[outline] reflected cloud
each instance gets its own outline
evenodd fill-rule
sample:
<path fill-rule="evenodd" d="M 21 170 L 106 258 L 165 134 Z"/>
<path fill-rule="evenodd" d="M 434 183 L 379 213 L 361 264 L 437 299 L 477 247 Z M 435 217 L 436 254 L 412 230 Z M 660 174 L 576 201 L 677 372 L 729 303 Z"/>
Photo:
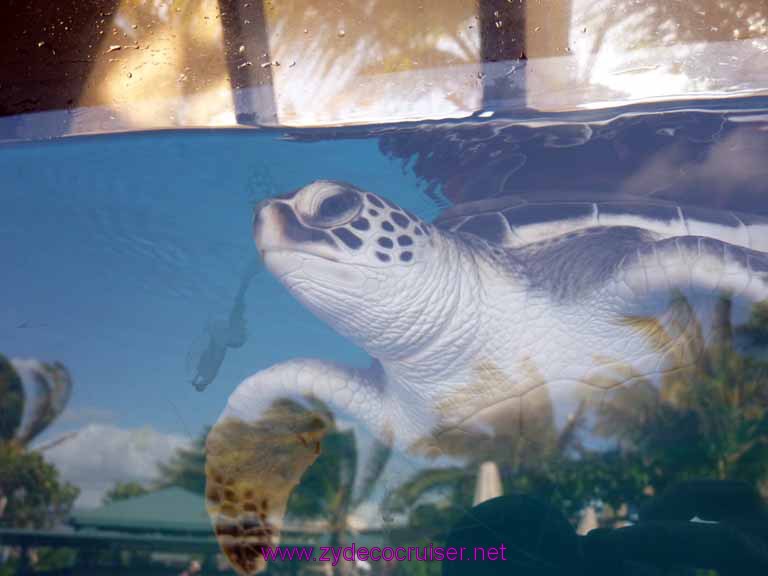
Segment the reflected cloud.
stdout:
<path fill-rule="evenodd" d="M 484 121 L 421 125 L 417 131 L 386 132 L 378 144 L 383 154 L 397 159 L 427 184 L 426 193 L 446 205 L 445 199 L 458 203 L 484 198 L 513 195 L 528 199 L 588 198 L 635 197 L 644 202 L 650 196 L 691 204 L 743 211 L 767 212 L 763 200 L 768 192 L 768 168 L 761 160 L 768 148 L 763 116 L 750 110 L 733 110 L 702 112 L 681 111 L 639 115 L 629 114 L 603 121 L 561 123 L 556 121 L 522 122 L 499 119 Z M 574 179 L 570 171 L 576 165 L 585 176 Z M 553 165 L 569 168 L 553 170 Z"/>
<path fill-rule="evenodd" d="M 70 482 L 80 488 L 80 494 L 75 504 L 78 507 L 95 507 L 101 503 L 103 495 L 118 482 L 132 482 L 149 483 L 157 479 L 160 464 L 168 461 L 179 448 L 187 447 L 190 443 L 189 439 L 179 435 L 163 433 L 151 427 L 129 429 L 107 424 L 90 424 L 78 430 L 76 435 L 66 441 L 51 447 L 44 452 L 45 459 L 57 467 L 63 480 Z"/>
<path fill-rule="evenodd" d="M 654 195 L 667 198 L 685 198 L 687 202 L 731 207 L 734 197 L 747 195 L 755 200 L 767 190 L 760 183 L 765 182 L 768 175 L 765 159 L 768 155 L 768 139 L 755 127 L 743 126 L 724 134 L 720 130 L 711 135 L 713 143 L 703 158 L 691 158 L 686 146 L 679 140 L 665 147 L 653 156 L 635 173 L 624 182 L 622 192 L 631 195 Z"/>

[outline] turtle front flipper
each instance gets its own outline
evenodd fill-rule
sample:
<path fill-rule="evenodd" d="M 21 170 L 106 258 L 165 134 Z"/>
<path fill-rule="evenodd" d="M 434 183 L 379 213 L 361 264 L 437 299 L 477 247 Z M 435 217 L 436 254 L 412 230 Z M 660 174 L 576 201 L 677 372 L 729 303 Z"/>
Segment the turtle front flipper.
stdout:
<path fill-rule="evenodd" d="M 635 254 L 626 257 L 621 263 L 618 278 L 639 298 L 655 297 L 662 293 L 674 293 L 708 295 L 727 295 L 756 303 L 768 300 L 768 253 L 750 249 L 709 238 L 694 236 L 684 236 L 645 243 Z"/>
<path fill-rule="evenodd" d="M 307 410 L 293 401 L 276 402 L 260 420 L 250 422 L 231 416 L 219 421 L 209 434 L 206 447 L 206 503 L 220 547 L 240 574 L 253 574 L 267 567 L 262 548 L 277 546 L 288 499 L 303 474 L 316 459 L 320 452 L 320 443 L 329 427 L 329 421 L 320 413 Z"/>
<path fill-rule="evenodd" d="M 706 351 L 712 346 L 719 345 L 730 330 L 732 309 L 749 312 L 757 305 L 768 301 L 768 254 L 709 238 L 686 236 L 645 243 L 624 258 L 616 274 L 624 306 L 619 323 L 644 339 L 654 354 L 647 358 L 656 369 L 667 372 L 690 368 L 707 359 Z M 627 381 L 639 375 L 627 374 Z"/>
<path fill-rule="evenodd" d="M 230 397 L 227 406 L 208 436 L 206 444 L 206 505 L 220 546 L 237 572 L 246 575 L 254 574 L 266 568 L 263 547 L 272 548 L 278 544 L 289 497 L 307 469 L 314 463 L 321 451 L 322 441 L 332 424 L 332 417 L 325 405 L 353 414 L 378 433 L 383 425 L 380 396 L 367 372 L 315 360 L 295 360 L 279 364 L 256 374 L 242 382 Z"/>

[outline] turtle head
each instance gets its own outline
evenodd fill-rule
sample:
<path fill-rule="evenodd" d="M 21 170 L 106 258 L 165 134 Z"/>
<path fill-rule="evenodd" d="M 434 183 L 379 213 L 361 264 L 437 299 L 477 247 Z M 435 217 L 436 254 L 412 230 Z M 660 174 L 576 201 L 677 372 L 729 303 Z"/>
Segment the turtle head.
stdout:
<path fill-rule="evenodd" d="M 384 198 L 342 182 L 319 180 L 294 192 L 265 200 L 256 207 L 253 222 L 254 239 L 268 269 L 305 305 L 340 332 L 350 337 L 374 355 L 382 354 L 379 340 L 403 341 L 404 335 L 393 334 L 393 319 L 405 316 L 418 305 L 410 295 L 423 291 L 434 262 L 435 234 L 432 227 Z"/>

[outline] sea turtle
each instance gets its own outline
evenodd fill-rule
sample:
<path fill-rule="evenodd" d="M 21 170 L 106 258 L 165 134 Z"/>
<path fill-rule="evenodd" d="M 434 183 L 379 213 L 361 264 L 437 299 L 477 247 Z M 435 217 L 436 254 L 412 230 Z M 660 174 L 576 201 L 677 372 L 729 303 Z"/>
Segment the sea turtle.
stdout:
<path fill-rule="evenodd" d="M 505 434 L 526 433 L 526 420 L 542 405 L 568 406 L 584 396 L 605 394 L 633 379 L 691 366 L 713 328 L 706 323 L 717 294 L 728 294 L 748 307 L 768 297 L 768 220 L 727 212 L 711 212 L 640 200 L 542 202 L 507 198 L 474 202 L 450 208 L 429 224 L 383 197 L 342 182 L 322 180 L 285 195 L 264 200 L 255 209 L 252 234 L 266 266 L 293 295 L 320 318 L 367 351 L 374 359 L 371 369 L 359 369 L 317 359 L 297 359 L 277 364 L 244 380 L 233 393 L 207 440 L 207 504 L 223 549 L 240 573 L 252 573 L 265 566 L 259 546 L 275 544 L 289 494 L 318 453 L 327 422 L 321 412 L 306 409 L 299 399 L 308 395 L 356 416 L 377 435 L 403 448 L 424 452 L 446 449 L 437 439 L 476 430 L 507 428 Z"/>

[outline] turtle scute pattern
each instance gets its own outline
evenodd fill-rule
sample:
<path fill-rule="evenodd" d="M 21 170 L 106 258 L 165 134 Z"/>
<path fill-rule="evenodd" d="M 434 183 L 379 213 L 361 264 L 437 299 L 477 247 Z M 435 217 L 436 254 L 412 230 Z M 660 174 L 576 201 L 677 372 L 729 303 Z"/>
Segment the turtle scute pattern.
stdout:
<path fill-rule="evenodd" d="M 320 443 L 329 428 L 327 416 L 321 413 L 304 409 L 288 401 L 276 403 L 259 421 L 250 422 L 231 416 L 218 422 L 209 433 L 206 444 L 206 505 L 219 545 L 236 571 L 244 576 L 258 573 L 267 566 L 261 547 L 273 547 L 278 544 L 288 499 L 304 472 L 316 459 L 320 452 Z"/>
<path fill-rule="evenodd" d="M 491 243 L 511 247 L 526 246 L 588 228 L 627 226 L 645 230 L 663 238 L 693 236 L 709 238 L 763 252 L 768 251 L 768 219 L 762 216 L 679 205 L 663 201 L 627 197 L 623 198 L 592 200 L 541 200 L 505 197 L 463 203 L 445 210 L 433 223 L 440 229 L 468 233 L 482 238 Z"/>

